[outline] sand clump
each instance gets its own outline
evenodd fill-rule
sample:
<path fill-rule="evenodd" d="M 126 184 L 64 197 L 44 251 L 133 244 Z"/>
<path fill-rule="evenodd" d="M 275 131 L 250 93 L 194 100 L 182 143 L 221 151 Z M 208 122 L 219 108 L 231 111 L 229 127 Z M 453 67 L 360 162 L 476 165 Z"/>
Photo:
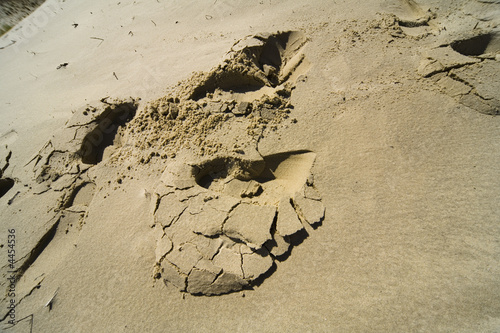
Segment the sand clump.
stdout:
<path fill-rule="evenodd" d="M 207 160 L 195 165 L 183 163 L 173 163 L 167 167 L 155 191 L 154 224 L 157 231 L 156 278 L 163 278 L 165 282 L 191 294 L 214 295 L 237 291 L 251 285 L 272 269 L 276 260 L 284 259 L 298 239 L 303 236 L 304 226 L 316 227 L 323 221 L 325 209 L 313 184 L 310 172 L 315 156 L 313 152 L 299 151 L 255 158 L 229 157 Z"/>

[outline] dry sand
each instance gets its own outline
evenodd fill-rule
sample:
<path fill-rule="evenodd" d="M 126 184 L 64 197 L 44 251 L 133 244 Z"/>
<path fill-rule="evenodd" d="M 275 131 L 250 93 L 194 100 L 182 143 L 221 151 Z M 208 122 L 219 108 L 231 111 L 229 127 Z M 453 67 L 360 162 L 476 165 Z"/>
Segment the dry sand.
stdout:
<path fill-rule="evenodd" d="M 500 328 L 500 59 L 500 1 L 380 0 L 367 2 L 274 0 L 254 1 L 48 1 L 0 38 L 0 59 L 2 74 L 0 140 L 0 234 L 2 303 L 0 329 L 7 332 L 497 332 Z M 19 12 L 0 17 L 4 24 Z"/>

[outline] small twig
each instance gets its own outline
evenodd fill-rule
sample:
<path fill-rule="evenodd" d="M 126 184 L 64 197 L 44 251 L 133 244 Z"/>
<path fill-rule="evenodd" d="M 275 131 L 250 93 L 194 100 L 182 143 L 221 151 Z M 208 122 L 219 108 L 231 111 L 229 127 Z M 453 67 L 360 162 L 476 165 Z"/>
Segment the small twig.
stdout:
<path fill-rule="evenodd" d="M 476 29 L 479 23 L 479 21 L 477 22 L 476 23 L 473 29 L 474 31 Z"/>
<path fill-rule="evenodd" d="M 18 191 L 17 191 L 15 195 L 8 201 L 8 205 L 11 205 L 19 194 L 22 192 Z"/>
<path fill-rule="evenodd" d="M 104 39 L 96 37 L 89 37 L 92 39 L 100 40 L 101 41 L 98 46 L 100 46 L 104 40 Z"/>
<path fill-rule="evenodd" d="M 55 292 L 51 299 L 45 304 L 45 307 L 49 307 L 49 311 L 52 310 L 52 305 L 53 307 L 54 300 L 58 292 L 59 288 L 55 291 Z"/>
<path fill-rule="evenodd" d="M 118 80 L 118 78 L 115 72 L 113 72 L 114 77 Z"/>
<path fill-rule="evenodd" d="M 130 32 L 128 34 L 132 36 L 134 35 L 132 31 L 128 31 Z"/>
<path fill-rule="evenodd" d="M 151 21 L 156 27 L 157 25 L 152 19 Z"/>

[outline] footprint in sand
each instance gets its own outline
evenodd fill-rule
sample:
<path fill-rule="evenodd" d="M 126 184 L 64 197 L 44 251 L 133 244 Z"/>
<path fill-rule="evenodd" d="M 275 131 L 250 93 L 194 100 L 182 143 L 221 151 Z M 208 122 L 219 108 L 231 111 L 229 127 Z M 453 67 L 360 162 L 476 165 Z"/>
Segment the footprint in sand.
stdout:
<path fill-rule="evenodd" d="M 456 98 L 458 102 L 481 113 L 492 115 L 500 115 L 500 97 L 498 93 L 500 89 L 500 30 L 480 33 L 464 34 L 460 37 L 455 37 L 452 41 L 434 49 L 427 51 L 422 60 L 418 72 L 423 76 L 433 79 L 440 87 L 444 93 Z"/>
<path fill-rule="evenodd" d="M 123 129 L 124 125 L 134 117 L 137 107 L 137 101 L 131 98 L 126 100 L 112 100 L 104 99 L 100 101 L 76 110 L 62 129 L 55 133 L 52 137 L 29 163 L 33 162 L 33 170 L 36 176 L 37 183 L 42 183 L 47 186 L 58 181 L 56 188 L 69 188 L 80 174 L 84 173 L 91 167 L 108 158 L 121 147 L 121 136 L 118 132 Z"/>
<path fill-rule="evenodd" d="M 156 262 L 157 278 L 163 278 L 165 282 L 191 294 L 216 295 L 240 290 L 253 284 L 261 277 L 272 270 L 275 260 L 284 259 L 291 250 L 295 237 L 303 237 L 306 225 L 316 227 L 323 221 L 325 209 L 314 186 L 310 171 L 316 155 L 309 151 L 297 151 L 261 157 L 257 152 L 246 154 L 246 158 L 233 156 L 222 156 L 193 164 L 173 163 L 167 167 L 156 190 L 157 203 L 154 210 L 155 226 L 157 233 Z"/>
<path fill-rule="evenodd" d="M 401 32 L 408 36 L 421 37 L 438 32 L 433 23 L 434 14 L 428 9 L 423 8 L 413 0 L 398 0 L 396 1 L 388 1 L 383 5 L 384 9 L 388 11 L 396 17 L 396 21 L 401 29 Z"/>
<path fill-rule="evenodd" d="M 244 38 L 233 45 L 221 65 L 206 73 L 197 73 L 177 86 L 175 93 L 147 104 L 138 111 L 136 100 L 110 102 L 104 99 L 99 107 L 88 107 L 77 111 L 61 131 L 52 138 L 33 160 L 37 182 L 46 190 L 62 191 L 60 206 L 63 215 L 53 229 L 58 231 L 49 238 L 58 239 L 59 232 L 79 223 L 86 213 L 96 185 L 88 179 L 87 171 L 104 160 L 111 166 L 136 159 L 139 166 L 148 164 L 153 157 L 165 170 L 158 185 L 154 190 L 154 223 L 157 234 L 155 276 L 183 291 L 199 295 L 216 295 L 237 291 L 255 284 L 273 269 L 276 260 L 284 260 L 293 247 L 307 236 L 306 227 L 310 230 L 319 226 L 324 218 L 325 209 L 315 188 L 311 170 L 316 155 L 310 151 L 290 151 L 263 157 L 254 149 L 266 125 L 276 126 L 285 119 L 291 107 L 290 98 L 296 80 L 308 71 L 310 64 L 304 55 L 307 39 L 301 32 L 290 31 L 273 34 L 260 34 Z M 212 156 L 190 163 L 171 157 L 187 142 L 197 142 L 200 156 Z M 231 148 L 222 149 L 224 143 L 210 145 L 207 137 L 216 132 Z M 233 139 L 219 131 L 225 125 L 242 136 Z M 231 126 L 243 123 L 241 132 Z M 237 140 L 240 148 L 234 149 Z"/>
<path fill-rule="evenodd" d="M 256 284 L 273 271 L 275 261 L 285 259 L 293 246 L 298 244 L 307 234 L 305 226 L 316 228 L 324 218 L 325 209 L 314 186 L 311 170 L 316 155 L 310 151 L 291 151 L 262 157 L 256 149 L 243 148 L 223 153 L 215 150 L 211 157 L 190 163 L 181 160 L 169 162 L 157 187 L 152 192 L 156 197 L 153 212 L 155 229 L 157 234 L 155 276 L 182 291 L 197 295 L 216 295 L 237 291 Z M 209 128 L 216 132 L 212 124 L 230 122 L 236 118 L 248 128 L 242 130 L 242 139 L 232 139 L 232 133 L 223 136 L 232 144 L 243 139 L 240 148 L 253 146 L 262 132 L 253 130 L 263 124 L 277 124 L 285 118 L 293 86 L 299 76 L 307 72 L 311 65 L 303 53 L 308 40 L 301 32 L 290 31 L 273 34 L 260 34 L 246 37 L 233 45 L 221 65 L 207 73 L 197 73 L 181 84 L 174 96 L 151 103 L 145 116 L 137 118 L 130 128 L 142 126 L 137 133 L 138 147 L 154 147 L 157 142 L 163 142 L 161 149 L 182 147 L 184 141 L 199 141 L 204 156 L 209 146 L 205 130 Z M 166 137 L 166 128 L 177 135 Z"/>
<path fill-rule="evenodd" d="M 63 255 L 71 250 L 81 228 L 96 190 L 96 184 L 88 177 L 88 170 L 111 155 L 106 151 L 111 147 L 120 147 L 119 132 L 125 123 L 132 118 L 137 107 L 135 100 L 111 100 L 104 99 L 99 102 L 75 111 L 63 128 L 56 132 L 28 164 L 32 163 L 35 180 L 38 184 L 33 187 L 32 195 L 41 195 L 49 191 L 60 193 L 59 201 L 55 203 L 53 209 L 55 213 L 46 224 L 47 229 L 31 252 L 24 260 L 18 271 L 19 278 L 25 274 L 35 274 L 26 272 L 36 260 L 47 261 L 62 260 Z"/>

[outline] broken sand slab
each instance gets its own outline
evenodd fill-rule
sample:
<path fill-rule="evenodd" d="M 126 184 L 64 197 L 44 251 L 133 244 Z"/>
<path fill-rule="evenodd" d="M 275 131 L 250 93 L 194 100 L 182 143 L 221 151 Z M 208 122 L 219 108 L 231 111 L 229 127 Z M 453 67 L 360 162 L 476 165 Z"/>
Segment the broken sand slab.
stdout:
<path fill-rule="evenodd" d="M 157 238 L 155 278 L 164 280 L 167 285 L 171 284 L 181 291 L 197 295 L 217 295 L 237 291 L 251 286 L 273 269 L 276 260 L 284 259 L 294 244 L 293 237 L 305 232 L 305 225 L 315 228 L 320 225 L 324 217 L 325 209 L 313 183 L 313 177 L 310 171 L 314 162 L 315 154 L 309 151 L 296 151 L 261 157 L 257 152 L 246 154 L 247 158 L 239 156 L 221 156 L 196 163 L 171 162 L 166 168 L 159 183 L 154 191 L 156 199 L 153 215 Z"/>
<path fill-rule="evenodd" d="M 484 114 L 495 115 L 500 114 L 500 98 L 498 92 L 500 88 L 500 81 L 497 74 L 500 70 L 500 31 L 491 31 L 487 32 L 476 32 L 470 36 L 466 34 L 459 37 L 455 37 L 450 42 L 425 52 L 417 72 L 424 77 L 431 78 L 436 82 L 443 92 L 455 98 L 462 104 Z"/>

